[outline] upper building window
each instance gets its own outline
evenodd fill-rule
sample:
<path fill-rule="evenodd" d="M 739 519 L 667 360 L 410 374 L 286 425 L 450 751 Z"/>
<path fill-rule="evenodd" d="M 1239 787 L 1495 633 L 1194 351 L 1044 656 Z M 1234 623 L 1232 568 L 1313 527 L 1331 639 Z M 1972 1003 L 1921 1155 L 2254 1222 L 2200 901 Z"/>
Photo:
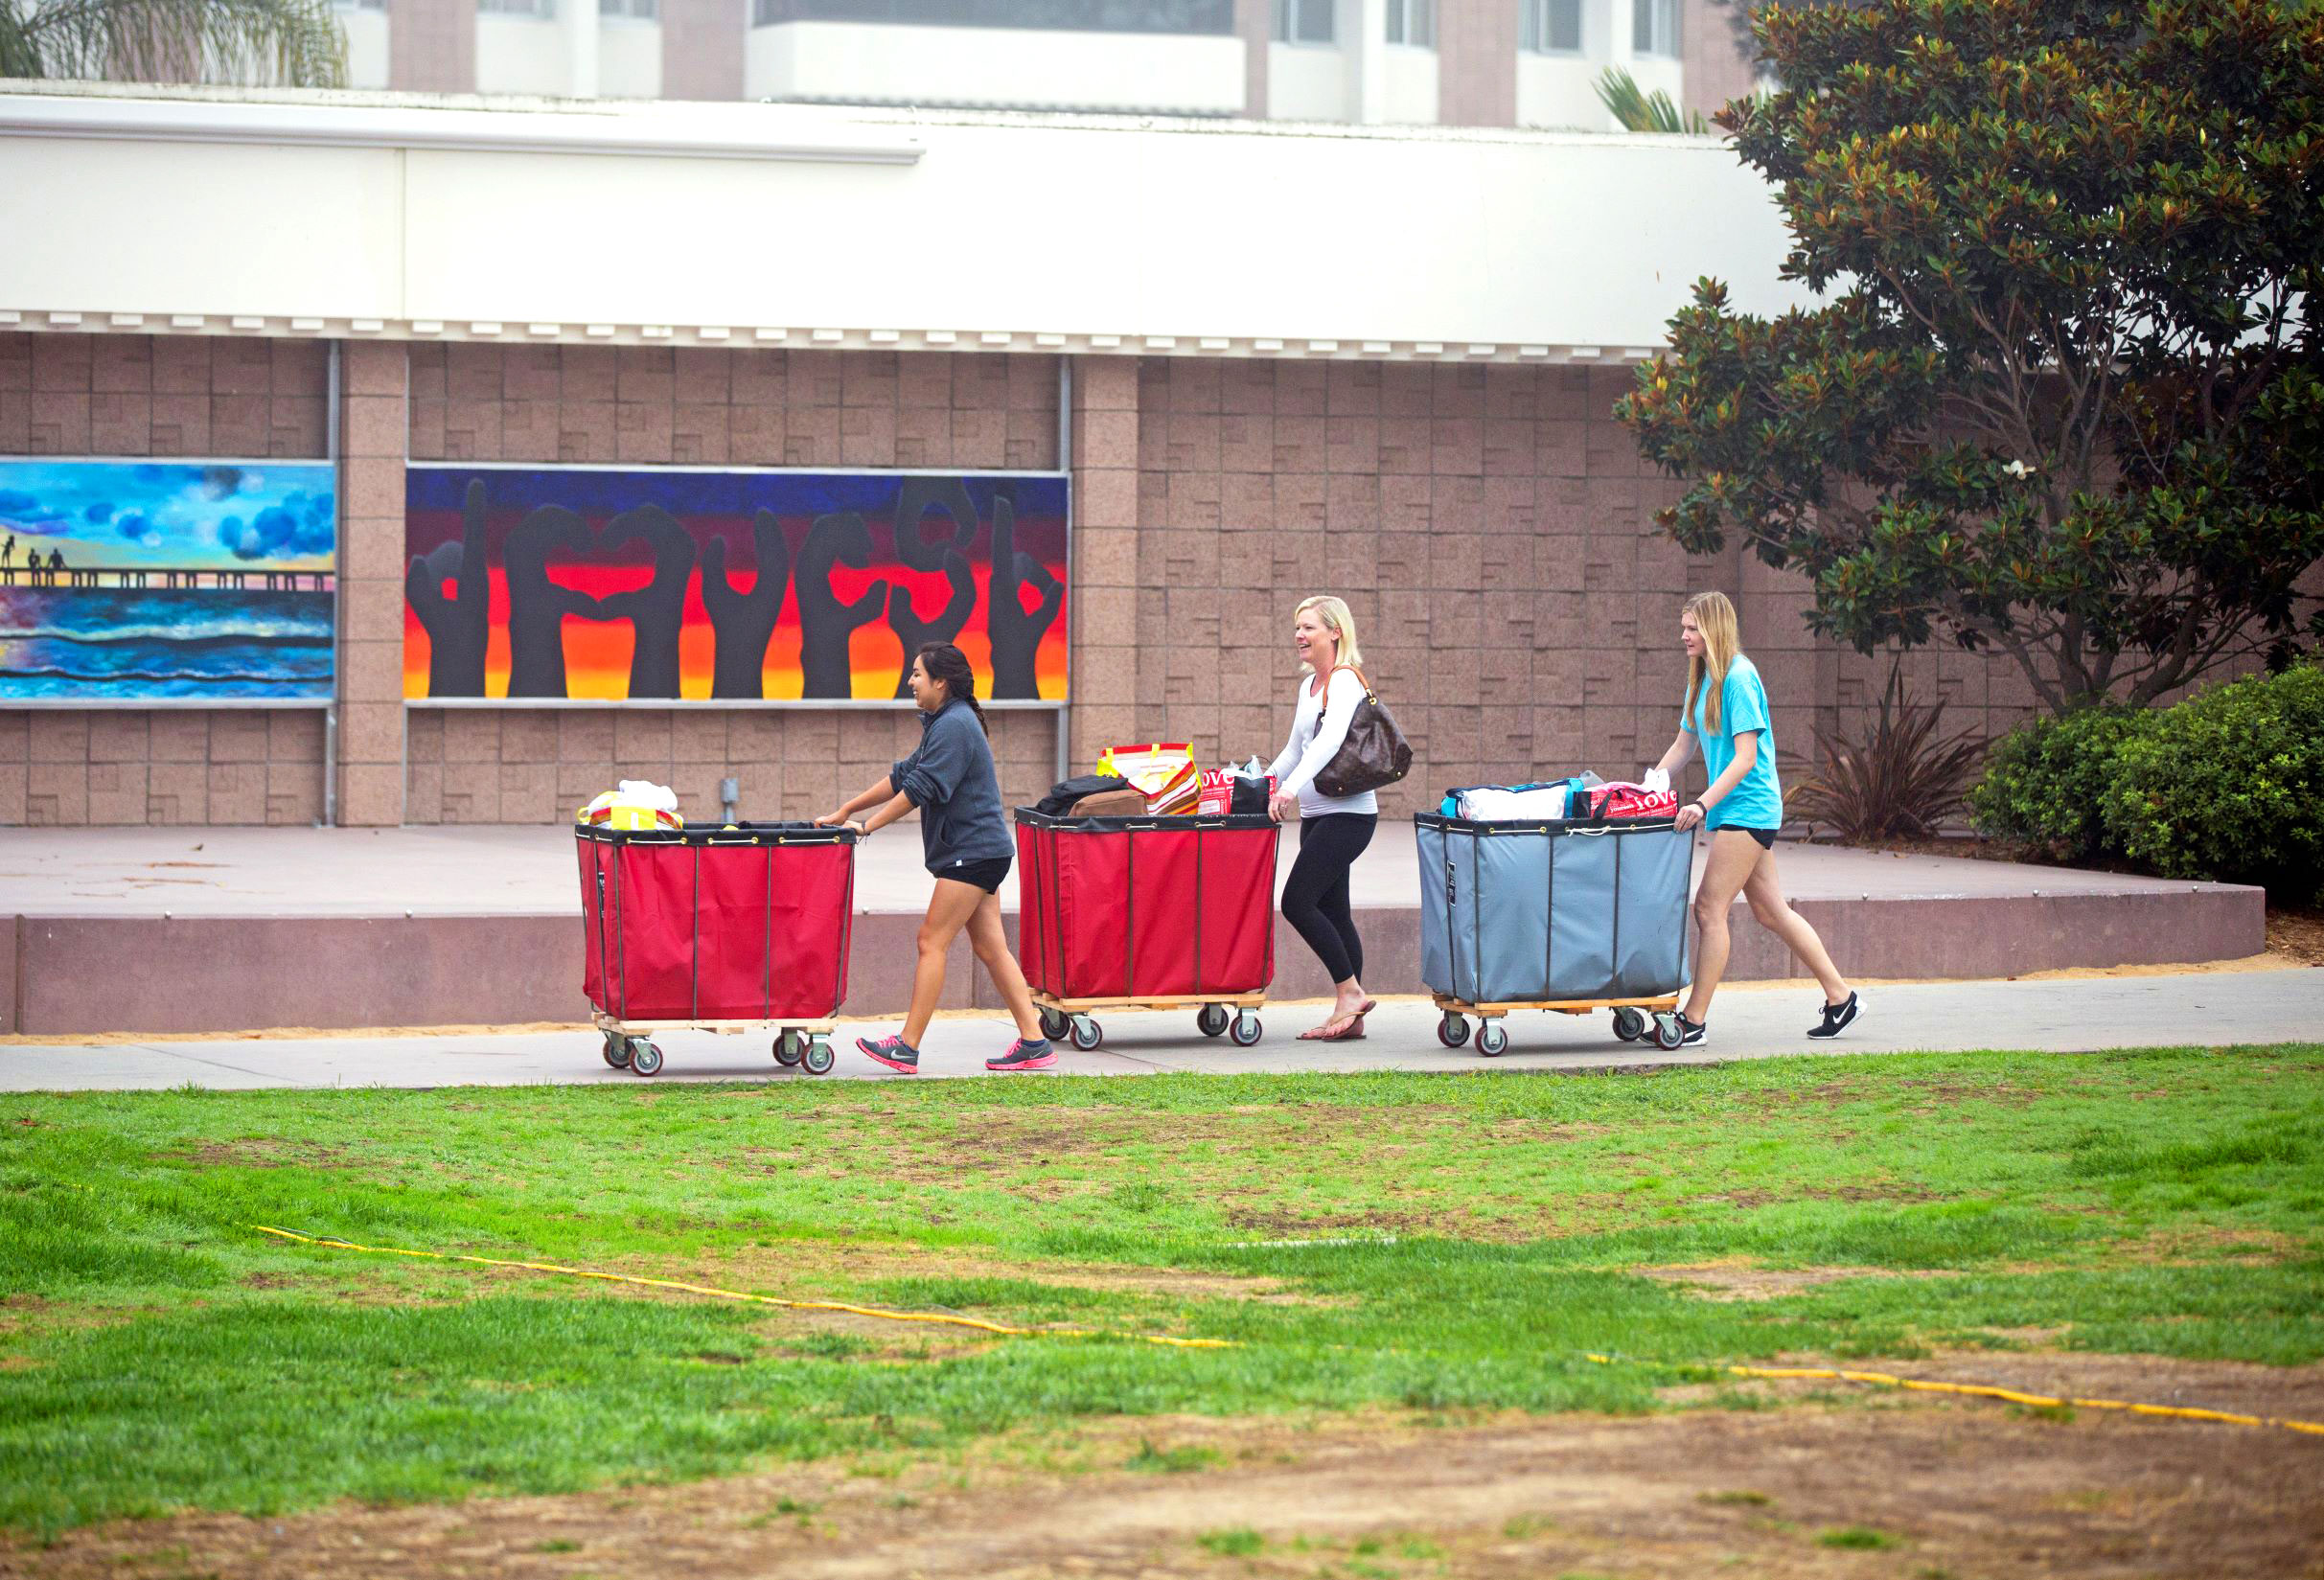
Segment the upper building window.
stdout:
<path fill-rule="evenodd" d="M 1581 0 L 1520 0 L 1521 48 L 1530 52 L 1558 54 L 1579 54 L 1583 48 Z"/>
<path fill-rule="evenodd" d="M 385 0 L 332 0 L 335 10 L 363 10 L 383 11 L 385 7 Z"/>
<path fill-rule="evenodd" d="M 1633 19 L 1633 54 L 1676 57 L 1680 52 L 1678 0 L 1632 0 Z"/>
<path fill-rule="evenodd" d="M 1436 15 L 1436 0 L 1387 0 L 1386 42 L 1434 49 L 1437 41 Z"/>
<path fill-rule="evenodd" d="M 600 15 L 604 17 L 649 21 L 657 21 L 659 0 L 599 0 Z"/>
<path fill-rule="evenodd" d="M 554 19 L 556 12 L 556 0 L 478 0 L 478 9 L 481 13 L 527 16 L 542 19 Z"/>
<path fill-rule="evenodd" d="M 1335 0 L 1274 0 L 1272 35 L 1275 41 L 1292 43 L 1331 44 L 1335 38 Z"/>
<path fill-rule="evenodd" d="M 1131 33 L 1154 33 L 1231 35 L 1234 32 L 1233 0 L 752 0 L 752 26 L 809 21 Z"/>

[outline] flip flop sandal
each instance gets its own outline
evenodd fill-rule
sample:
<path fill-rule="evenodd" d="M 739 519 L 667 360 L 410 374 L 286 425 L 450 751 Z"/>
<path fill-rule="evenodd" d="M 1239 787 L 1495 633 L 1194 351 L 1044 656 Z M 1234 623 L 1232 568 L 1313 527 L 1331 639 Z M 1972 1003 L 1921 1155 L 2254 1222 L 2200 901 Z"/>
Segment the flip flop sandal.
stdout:
<path fill-rule="evenodd" d="M 1337 1032 L 1327 1030 L 1317 1037 L 1317 1041 L 1335 1042 L 1365 1040 L 1367 1036 L 1362 1023 L 1362 1015 L 1346 1018 L 1344 1025 Z"/>

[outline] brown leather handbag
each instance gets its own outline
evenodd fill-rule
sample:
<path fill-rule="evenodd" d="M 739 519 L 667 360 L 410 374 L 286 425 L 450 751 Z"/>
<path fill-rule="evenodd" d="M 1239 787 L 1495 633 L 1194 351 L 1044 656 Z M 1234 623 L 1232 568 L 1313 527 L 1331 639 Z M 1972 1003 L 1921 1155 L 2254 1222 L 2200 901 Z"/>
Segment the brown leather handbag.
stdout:
<path fill-rule="evenodd" d="M 1365 685 L 1366 695 L 1353 711 L 1345 739 L 1329 762 L 1316 775 L 1313 784 L 1320 794 L 1331 798 L 1353 796 L 1398 782 L 1411 771 L 1412 748 L 1388 709 L 1380 703 L 1363 672 L 1351 664 L 1334 667 L 1351 670 Z M 1327 675 L 1323 701 L 1327 708 L 1329 678 Z"/>

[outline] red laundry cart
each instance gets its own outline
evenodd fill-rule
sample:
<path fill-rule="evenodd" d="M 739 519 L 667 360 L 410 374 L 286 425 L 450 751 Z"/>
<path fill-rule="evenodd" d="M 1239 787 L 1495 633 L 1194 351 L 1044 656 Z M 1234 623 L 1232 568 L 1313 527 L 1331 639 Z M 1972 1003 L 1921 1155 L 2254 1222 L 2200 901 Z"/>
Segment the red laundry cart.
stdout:
<path fill-rule="evenodd" d="M 708 829 L 625 831 L 586 825 L 576 826 L 585 927 L 585 988 L 609 1065 L 649 1077 L 662 1068 L 663 1057 L 651 1033 L 690 1027 L 732 1035 L 772 1030 L 774 1060 L 820 1076 L 837 1063 L 828 1039 L 845 990 L 851 926 L 856 833 L 800 823 L 771 823 Z"/>
<path fill-rule="evenodd" d="M 1023 808 L 1016 814 L 1020 897 L 1020 958 L 1047 1034 L 1086 1051 L 1098 1045 L 1104 1034 L 1093 1012 L 1115 1007 L 1169 1008 L 1198 1006 L 1197 1026 L 1208 1037 L 1229 1033 L 1240 1047 L 1255 1044 L 1262 1029 L 1258 1012 L 1273 975 L 1274 899 L 1278 826 L 1266 814 L 1099 818 L 1053 817 Z"/>

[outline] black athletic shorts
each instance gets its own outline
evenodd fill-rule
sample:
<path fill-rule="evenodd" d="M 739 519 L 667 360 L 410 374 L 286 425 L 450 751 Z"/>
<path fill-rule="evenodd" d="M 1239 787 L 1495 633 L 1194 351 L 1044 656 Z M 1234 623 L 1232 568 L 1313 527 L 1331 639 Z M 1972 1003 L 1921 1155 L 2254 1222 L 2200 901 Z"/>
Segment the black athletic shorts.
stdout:
<path fill-rule="evenodd" d="M 1771 850 L 1777 836 L 1778 830 L 1734 826 L 1728 825 L 1711 831 L 1714 833 L 1723 832 L 1739 832 L 1749 836 L 1765 849 Z"/>
<path fill-rule="evenodd" d="M 934 877 L 969 883 L 989 893 L 995 893 L 1011 869 L 1014 859 L 1001 858 L 965 862 L 933 871 Z"/>

